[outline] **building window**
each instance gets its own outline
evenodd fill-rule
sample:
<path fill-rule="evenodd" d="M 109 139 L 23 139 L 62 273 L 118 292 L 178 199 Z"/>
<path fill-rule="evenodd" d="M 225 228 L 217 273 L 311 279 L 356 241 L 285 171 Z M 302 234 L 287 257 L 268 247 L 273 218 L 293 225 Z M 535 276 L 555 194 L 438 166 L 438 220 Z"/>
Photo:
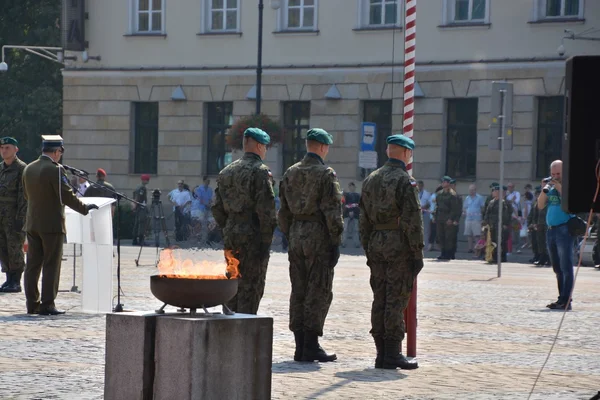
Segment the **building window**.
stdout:
<path fill-rule="evenodd" d="M 282 7 L 283 15 L 283 29 L 294 30 L 316 30 L 317 24 L 317 12 L 318 0 L 284 0 L 284 7 Z"/>
<path fill-rule="evenodd" d="M 142 34 L 160 34 L 164 33 L 164 14 L 165 0 L 133 0 L 133 13 L 134 17 L 133 20 L 134 32 Z"/>
<path fill-rule="evenodd" d="M 310 102 L 304 101 L 295 101 L 291 102 L 284 102 L 283 107 L 284 130 L 285 134 L 283 144 L 283 164 L 284 170 L 302 159 L 306 151 L 305 143 L 306 137 L 306 132 L 310 127 Z"/>
<path fill-rule="evenodd" d="M 554 96 L 552 97 L 542 97 L 538 98 L 537 142 L 536 177 L 542 178 L 548 176 L 550 163 L 555 160 L 560 159 L 562 154 L 562 134 L 564 130 L 564 96 Z"/>
<path fill-rule="evenodd" d="M 366 27 L 373 27 L 398 26 L 400 25 L 399 21 L 401 20 L 400 13 L 401 8 L 398 4 L 398 0 L 360 0 L 361 26 Z"/>
<path fill-rule="evenodd" d="M 387 160 L 386 150 L 387 146 L 385 139 L 392 134 L 392 100 L 377 100 L 375 101 L 365 101 L 363 104 L 363 122 L 370 122 L 376 124 L 375 148 L 378 155 L 378 167 L 381 167 Z M 373 171 L 361 168 L 361 177 L 363 178 Z"/>
<path fill-rule="evenodd" d="M 240 16 L 239 4 L 240 0 L 206 0 L 207 10 L 206 14 L 207 18 L 206 23 L 207 28 L 206 31 L 211 32 L 239 32 Z"/>
<path fill-rule="evenodd" d="M 446 0 L 446 23 L 448 24 L 479 23 L 489 23 L 489 0 Z"/>
<path fill-rule="evenodd" d="M 206 112 L 207 118 L 207 174 L 212 175 L 218 174 L 220 170 L 232 162 L 232 150 L 228 142 L 227 137 L 229 130 L 233 124 L 233 102 L 212 102 L 207 104 Z"/>
<path fill-rule="evenodd" d="M 133 140 L 134 145 L 133 164 L 133 173 L 145 173 L 156 174 L 158 161 L 158 141 L 159 107 L 158 102 L 138 102 L 133 104 L 134 121 Z"/>
<path fill-rule="evenodd" d="M 535 2 L 537 10 L 536 12 L 538 19 L 547 19 L 574 18 L 583 19 L 583 0 L 538 0 Z"/>
<path fill-rule="evenodd" d="M 478 113 L 478 99 L 468 98 L 470 99 L 449 99 L 447 105 L 447 132 L 446 155 L 446 174 L 456 179 L 476 178 L 477 127 Z"/>

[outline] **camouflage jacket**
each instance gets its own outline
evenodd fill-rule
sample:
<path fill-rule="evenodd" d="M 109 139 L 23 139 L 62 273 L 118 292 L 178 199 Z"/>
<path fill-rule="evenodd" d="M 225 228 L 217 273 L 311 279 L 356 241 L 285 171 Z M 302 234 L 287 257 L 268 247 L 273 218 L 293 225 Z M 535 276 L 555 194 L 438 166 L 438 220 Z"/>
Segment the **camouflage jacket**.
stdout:
<path fill-rule="evenodd" d="M 343 231 L 342 204 L 342 192 L 335 172 L 332 167 L 327 167 L 318 155 L 308 152 L 301 161 L 293 165 L 286 171 L 280 184 L 279 191 L 281 206 L 278 216 L 279 227 L 287 237 L 295 215 L 316 216 L 326 225 L 332 245 L 340 245 Z"/>
<path fill-rule="evenodd" d="M 436 196 L 436 202 L 435 217 L 436 221 L 440 223 L 444 223 L 449 219 L 453 221 L 459 221 L 462 213 L 461 201 L 455 191 L 450 188 L 448 192 L 442 191 L 438 192 Z"/>
<path fill-rule="evenodd" d="M 133 199 L 138 202 L 141 203 L 145 204 L 148 202 L 147 195 L 147 190 L 146 185 L 139 185 L 135 190 L 133 194 Z"/>
<path fill-rule="evenodd" d="M 530 228 L 538 223 L 539 214 L 539 210 L 537 207 L 537 200 L 535 200 L 528 215 L 527 220 L 527 224 L 529 228 Z"/>
<path fill-rule="evenodd" d="M 1 212 L 11 214 L 16 219 L 24 221 L 27 210 L 27 202 L 25 199 L 23 191 L 22 177 L 26 164 L 17 157 L 10 165 L 6 165 L 4 161 L 0 162 L 0 204 Z"/>
<path fill-rule="evenodd" d="M 491 226 L 497 226 L 498 222 L 499 211 L 498 200 L 496 199 L 492 199 L 489 204 L 487 208 L 485 213 L 484 220 L 485 224 Z M 502 201 L 503 210 L 502 211 L 502 220 L 504 226 L 510 226 L 512 222 L 512 212 L 513 210 L 512 205 L 505 201 Z"/>
<path fill-rule="evenodd" d="M 417 182 L 407 173 L 405 164 L 399 160 L 389 159 L 383 166 L 370 174 L 363 182 L 360 204 L 359 226 L 361 243 L 364 249 L 368 249 L 372 233 L 379 230 L 377 226 L 396 224 L 399 229 L 386 231 L 393 235 L 395 231 L 400 233 L 400 242 L 394 245 L 400 247 L 407 246 L 409 251 L 418 259 L 422 259 L 422 251 L 424 244 L 422 213 L 418 193 Z"/>
<path fill-rule="evenodd" d="M 224 230 L 224 234 L 242 234 L 253 235 L 256 228 L 259 232 L 263 243 L 271 243 L 274 229 L 276 225 L 275 200 L 272 183 L 272 175 L 268 167 L 264 164 L 259 156 L 253 153 L 245 153 L 243 157 L 228 165 L 219 174 L 217 180 L 217 187 L 214 192 L 214 202 L 211 208 L 214 217 L 220 228 Z M 241 224 L 252 227 L 250 229 L 242 228 Z"/>

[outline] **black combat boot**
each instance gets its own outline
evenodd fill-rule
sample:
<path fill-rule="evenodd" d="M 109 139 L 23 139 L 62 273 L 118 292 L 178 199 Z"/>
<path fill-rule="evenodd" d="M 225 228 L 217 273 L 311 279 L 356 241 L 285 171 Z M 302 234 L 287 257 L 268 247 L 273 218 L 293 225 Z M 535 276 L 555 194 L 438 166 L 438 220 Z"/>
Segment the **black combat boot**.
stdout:
<path fill-rule="evenodd" d="M 377 354 L 375 362 L 375 368 L 383 368 L 384 354 L 385 354 L 384 349 L 384 339 L 380 337 L 374 337 L 375 344 L 376 346 Z"/>
<path fill-rule="evenodd" d="M 336 354 L 327 354 L 322 347 L 318 344 L 318 334 L 310 332 L 304 332 L 304 344 L 303 348 L 302 361 L 307 361 L 311 362 L 315 361 L 322 362 L 328 362 L 335 361 L 337 358 Z"/>
<path fill-rule="evenodd" d="M 407 360 L 405 356 L 400 353 L 400 346 L 401 342 L 396 340 L 385 340 L 384 348 L 385 352 L 383 364 L 383 369 L 394 369 L 398 368 L 408 370 L 417 369 L 419 365 L 415 362 L 411 362 Z"/>
<path fill-rule="evenodd" d="M 6 277 L 6 281 L 0 286 L 0 292 L 4 292 L 4 289 L 12 284 L 12 275 L 9 271 L 5 273 Z"/>
<path fill-rule="evenodd" d="M 294 361 L 302 361 L 303 356 L 304 338 L 304 332 L 302 331 L 296 331 L 298 332 L 294 332 L 294 335 L 296 347 L 294 355 Z"/>
<path fill-rule="evenodd" d="M 6 286 L 3 290 L 4 293 L 18 293 L 22 291 L 21 285 L 20 284 L 21 276 L 23 272 L 12 272 L 10 273 L 11 277 L 11 281 L 10 284 Z"/>

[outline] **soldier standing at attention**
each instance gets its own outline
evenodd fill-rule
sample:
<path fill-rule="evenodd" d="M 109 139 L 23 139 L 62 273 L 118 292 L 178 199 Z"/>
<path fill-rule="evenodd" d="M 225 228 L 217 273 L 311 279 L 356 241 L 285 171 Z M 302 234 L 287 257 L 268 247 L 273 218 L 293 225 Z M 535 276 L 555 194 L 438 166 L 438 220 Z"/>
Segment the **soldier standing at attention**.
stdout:
<path fill-rule="evenodd" d="M 493 195 L 493 191 L 495 186 L 498 186 L 499 188 L 499 183 L 495 182 L 493 182 L 489 187 L 491 191 L 489 196 L 487 197 L 485 202 L 484 204 L 484 208 L 483 212 L 485 215 L 485 211 L 486 211 L 490 201 L 494 198 Z"/>
<path fill-rule="evenodd" d="M 335 267 L 340 255 L 339 248 L 344 228 L 342 214 L 342 194 L 335 171 L 325 165 L 324 160 L 333 141 L 332 136 L 323 129 L 315 128 L 309 130 L 306 135 L 307 153 L 301 161 L 293 165 L 286 171 L 280 184 L 279 193 L 281 204 L 278 216 L 279 226 L 282 232 L 289 241 L 290 278 L 292 289 L 290 300 L 290 319 L 289 328 L 294 334 L 296 345 L 294 361 L 310 361 L 329 362 L 337 359 L 336 354 L 328 354 L 319 346 L 318 337 L 323 335 L 323 327 L 333 297 L 332 288 Z"/>
<path fill-rule="evenodd" d="M 243 147 L 245 152 L 242 158 L 228 165 L 218 175 L 212 209 L 213 217 L 222 230 L 225 250 L 234 251 L 239 261 L 240 280 L 237 294 L 227 305 L 236 313 L 257 314 L 264 291 L 270 248 L 276 223 L 275 204 L 271 171 L 262 161 L 265 157 L 270 138 L 267 133 L 257 128 L 248 128 L 244 133 Z"/>
<path fill-rule="evenodd" d="M 87 215 L 89 210 L 99 208 L 92 204 L 85 205 L 76 196 L 71 189 L 66 174 L 58 162 L 64 153 L 63 138 L 57 135 L 43 135 L 42 154 L 38 159 L 27 166 L 23 173 L 24 196 L 28 203 L 25 227 L 28 242 L 27 263 L 25 270 L 24 282 L 28 314 L 53 315 L 64 314 L 64 311 L 56 309 L 54 301 L 58 292 L 63 244 L 66 232 L 65 227 L 64 204 L 83 215 Z M 39 276 L 43 269 L 41 305 L 38 287 Z"/>
<path fill-rule="evenodd" d="M 387 151 L 388 161 L 380 168 L 370 174 L 363 182 L 360 204 L 360 231 L 361 242 L 367 258 L 367 263 L 371 270 L 370 283 L 374 296 L 371 314 L 372 334 L 377 349 L 376 368 L 393 369 L 417 369 L 419 364 L 408 361 L 400 351 L 405 334 L 404 311 L 408 305 L 414 282 L 423 265 L 423 253 L 424 243 L 421 206 L 419 199 L 417 183 L 406 171 L 406 166 L 411 158 L 415 145 L 413 140 L 400 134 L 387 137 Z"/>
<path fill-rule="evenodd" d="M 22 230 L 28 205 L 23 194 L 22 177 L 26 164 L 17 157 L 18 143 L 16 139 L 11 137 L 0 138 L 0 152 L 3 160 L 0 164 L 0 262 L 2 266 L 2 270 L 6 275 L 6 281 L 0 288 L 0 292 L 15 293 L 22 291 L 20 283 L 25 265 L 23 247 L 25 236 Z"/>
<path fill-rule="evenodd" d="M 500 201 L 502 205 L 502 222 L 501 253 L 501 261 L 506 263 L 507 244 L 508 236 L 512 218 L 512 203 L 509 203 L 503 199 L 499 200 L 499 185 L 493 187 L 492 192 L 493 199 L 490 202 L 484 216 L 484 221 L 490 231 L 492 240 L 494 243 L 498 244 L 498 224 Z M 492 255 L 492 262 L 497 263 L 497 251 L 495 248 Z M 507 186 L 503 186 L 503 191 L 507 190 Z"/>
<path fill-rule="evenodd" d="M 135 213 L 135 218 L 133 232 L 133 238 L 132 245 L 145 245 L 144 241 L 145 231 L 147 225 L 148 211 L 147 207 L 138 206 L 137 204 L 133 203 L 133 209 Z M 147 189 L 146 187 L 150 179 L 150 175 L 144 173 L 141 177 L 141 185 L 137 187 L 132 198 L 137 202 L 142 204 L 145 206 L 147 203 Z"/>
<path fill-rule="evenodd" d="M 457 191 L 456 190 L 456 181 L 457 180 L 453 179 L 450 182 L 450 186 L 452 190 L 456 193 L 458 201 L 456 205 L 458 209 L 458 213 L 459 217 L 458 218 L 460 222 L 460 215 L 462 215 L 463 207 L 463 200 L 462 196 L 458 195 Z M 453 248 L 451 253 L 452 255 L 451 259 L 455 259 L 456 249 L 457 251 L 458 233 L 458 227 L 457 225 L 456 234 L 454 237 Z"/>
<path fill-rule="evenodd" d="M 442 190 L 436 195 L 436 205 L 435 218 L 437 225 L 437 233 L 438 239 L 441 249 L 441 255 L 436 259 L 441 260 L 449 260 L 454 258 L 454 248 L 458 231 L 458 226 L 459 220 L 462 210 L 459 209 L 459 201 L 455 191 L 451 189 L 450 184 L 452 178 L 445 176 L 442 179 Z"/>

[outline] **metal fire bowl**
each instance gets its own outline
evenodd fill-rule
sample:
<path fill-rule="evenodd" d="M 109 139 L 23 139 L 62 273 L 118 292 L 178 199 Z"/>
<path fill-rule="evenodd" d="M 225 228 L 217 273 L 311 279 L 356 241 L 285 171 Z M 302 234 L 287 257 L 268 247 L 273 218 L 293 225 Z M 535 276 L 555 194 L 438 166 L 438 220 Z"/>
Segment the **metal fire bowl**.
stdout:
<path fill-rule="evenodd" d="M 151 277 L 150 287 L 152 294 L 159 300 L 167 304 L 174 306 L 193 309 L 197 308 L 218 306 L 226 303 L 236 295 L 238 287 L 238 279 L 205 279 L 171 278 L 163 277 L 155 275 Z"/>

